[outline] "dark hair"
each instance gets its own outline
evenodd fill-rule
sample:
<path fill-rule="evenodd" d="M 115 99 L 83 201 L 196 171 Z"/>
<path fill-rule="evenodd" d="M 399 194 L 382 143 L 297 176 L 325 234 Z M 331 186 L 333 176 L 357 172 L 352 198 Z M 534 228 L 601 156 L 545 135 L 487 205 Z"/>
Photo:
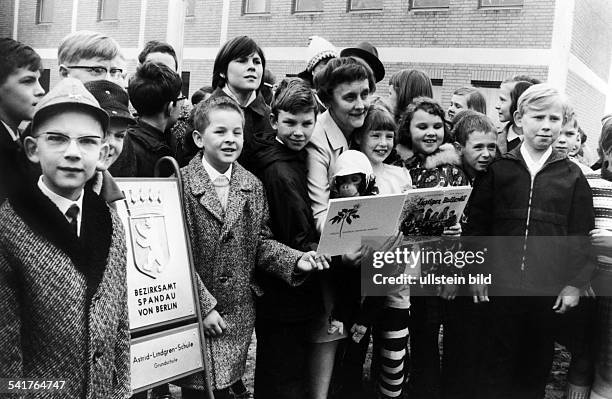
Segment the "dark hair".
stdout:
<path fill-rule="evenodd" d="M 31 47 L 10 38 L 0 38 L 0 54 L 2 55 L 0 58 L 0 85 L 4 84 L 7 78 L 11 75 L 16 72 L 17 69 L 25 67 L 33 72 L 42 70 L 42 62 L 40 56 Z"/>
<path fill-rule="evenodd" d="M 612 119 L 609 119 L 603 124 L 599 141 L 599 148 L 602 161 L 603 159 L 603 154 L 609 151 L 612 147 Z"/>
<path fill-rule="evenodd" d="M 320 71 L 314 77 L 314 86 L 317 90 L 317 94 L 323 103 L 328 104 L 333 98 L 333 92 L 336 87 L 341 84 L 364 80 L 368 80 L 369 89 L 372 94 L 375 90 L 376 86 L 373 73 L 369 66 L 363 62 L 359 61 L 353 57 L 341 57 L 332 59 L 328 62 L 324 69 Z"/>
<path fill-rule="evenodd" d="M 488 133 L 491 132 L 497 134 L 497 131 L 492 121 L 485 115 L 476 111 L 467 109 L 469 110 L 462 110 L 454 119 L 455 123 L 453 127 L 452 133 L 455 137 L 455 141 L 464 146 L 472 133 L 476 131 Z"/>
<path fill-rule="evenodd" d="M 523 93 L 530 87 L 534 85 L 533 83 L 526 81 L 519 81 L 515 83 L 515 84 L 510 93 L 510 100 L 511 102 L 509 111 L 511 116 L 510 120 L 509 125 L 514 125 L 514 114 L 517 110 L 518 104 L 518 100 Z"/>
<path fill-rule="evenodd" d="M 262 83 L 260 87 L 260 92 L 266 104 L 269 105 L 273 102 L 273 87 L 276 82 L 276 76 L 268 69 L 264 69 L 264 71 L 262 79 Z"/>
<path fill-rule="evenodd" d="M 483 114 L 486 114 L 486 100 L 484 96 L 480 91 L 475 88 L 471 87 L 463 87 L 454 91 L 453 94 L 454 95 L 462 96 L 466 98 L 466 102 L 468 109 L 474 110 Z"/>
<path fill-rule="evenodd" d="M 435 116 L 439 116 L 443 123 L 444 127 L 444 134 L 443 143 L 448 143 L 454 141 L 450 131 L 448 123 L 445 120 L 445 112 L 440 104 L 434 99 L 426 97 L 416 97 L 410 105 L 409 104 L 400 121 L 398 135 L 398 142 L 410 149 L 412 149 L 412 142 L 410 130 L 410 125 L 416 111 L 421 110 Z"/>
<path fill-rule="evenodd" d="M 210 114 L 212 111 L 217 109 L 232 110 L 240 114 L 244 125 L 244 114 L 237 102 L 230 98 L 225 96 L 217 96 L 201 102 L 194 107 L 191 114 L 193 123 L 192 125 L 195 130 L 202 132 L 207 128 L 210 123 Z"/>
<path fill-rule="evenodd" d="M 175 69 L 178 69 L 178 60 L 174 48 L 168 43 L 155 40 L 151 40 L 145 44 L 143 49 L 138 56 L 138 60 L 140 64 L 144 64 L 147 56 L 151 53 L 165 53 L 170 55 L 174 58 L 175 64 Z"/>
<path fill-rule="evenodd" d="M 542 81 L 536 78 L 534 78 L 528 75 L 522 74 L 518 74 L 520 75 L 515 75 L 509 78 L 505 79 L 502 83 L 519 82 L 523 81 L 524 82 L 528 82 L 532 84 L 533 85 L 542 83 Z"/>
<path fill-rule="evenodd" d="M 175 101 L 180 96 L 182 83 L 181 77 L 167 66 L 163 64 L 152 62 L 146 62 L 137 68 L 136 73 L 130 78 L 128 86 L 128 92 L 131 103 L 140 115 L 148 116 L 157 114 L 162 111 L 167 103 Z"/>
<path fill-rule="evenodd" d="M 396 109 L 394 110 L 395 116 L 398 121 L 408 105 L 417 97 L 433 97 L 433 88 L 431 80 L 426 73 L 418 70 L 412 70 L 404 69 L 396 73 L 390 78 L 389 85 L 392 85 L 397 95 L 397 100 Z"/>
<path fill-rule="evenodd" d="M 584 131 L 579 125 L 578 127 L 578 132 L 580 135 L 580 139 L 581 145 L 585 143 L 587 140 L 587 135 Z"/>
<path fill-rule="evenodd" d="M 257 53 L 261 59 L 263 69 L 265 70 L 266 62 L 263 51 L 254 40 L 247 36 L 237 36 L 225 43 L 221 48 L 217 54 L 214 63 L 213 68 L 212 87 L 216 89 L 224 87 L 226 83 L 227 69 L 230 62 L 239 58 L 246 57 L 254 53 Z"/>
<path fill-rule="evenodd" d="M 284 111 L 292 114 L 305 113 L 310 111 L 314 112 L 315 118 L 318 112 L 318 105 L 314 94 L 307 83 L 301 79 L 297 78 L 289 78 L 281 81 L 274 95 L 274 99 L 271 105 L 271 113 L 277 118 L 279 111 Z"/>
<path fill-rule="evenodd" d="M 205 98 L 207 94 L 212 94 L 213 90 L 214 89 L 210 86 L 204 86 L 195 91 L 192 95 L 191 100 L 192 105 L 196 105 L 201 102 Z"/>
<path fill-rule="evenodd" d="M 379 130 L 397 132 L 397 125 L 393 116 L 388 110 L 388 109 L 380 105 L 375 104 L 371 104 L 368 109 L 364 123 L 361 127 L 356 129 L 351 138 L 352 142 L 351 147 L 357 147 L 356 138 L 360 138 L 363 140 L 364 135 L 371 131 L 381 131 Z M 396 134 L 393 142 L 397 140 Z"/>

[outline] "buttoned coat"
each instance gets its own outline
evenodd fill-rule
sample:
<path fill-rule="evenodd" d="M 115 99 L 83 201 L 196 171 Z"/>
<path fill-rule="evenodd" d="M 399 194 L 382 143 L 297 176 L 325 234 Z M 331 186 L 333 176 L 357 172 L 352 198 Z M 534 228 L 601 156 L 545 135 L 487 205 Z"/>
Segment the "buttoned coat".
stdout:
<path fill-rule="evenodd" d="M 29 392 L 26 398 L 125 398 L 130 396 L 130 349 L 126 284 L 126 247 L 121 221 L 102 199 L 89 190 L 85 191 L 80 239 L 73 233 L 67 220 L 52 202 L 36 188 L 30 188 L 22 194 L 10 198 L 0 208 L 0 322 L 0 376 L 7 378 L 63 379 L 66 383 L 62 390 L 40 390 L 35 393 Z"/>
<path fill-rule="evenodd" d="M 221 336 L 207 339 L 205 352 L 209 359 L 212 389 L 221 389 L 231 385 L 244 375 L 248 348 L 253 331 L 255 319 L 255 294 L 262 295 L 262 290 L 253 280 L 255 268 L 267 273 L 271 273 L 291 284 L 300 284 L 301 278 L 294 274 L 294 268 L 302 253 L 274 240 L 269 225 L 269 211 L 263 187 L 259 180 L 237 163 L 233 164 L 226 209 L 225 213 L 212 183 L 202 164 L 201 151 L 186 167 L 182 168 L 184 203 L 189 234 L 191 241 L 194 264 L 200 281 L 199 298 L 203 319 L 211 310 L 216 309 L 227 324 L 227 328 Z M 196 389 L 205 389 L 202 373 L 180 380 L 179 385 Z"/>

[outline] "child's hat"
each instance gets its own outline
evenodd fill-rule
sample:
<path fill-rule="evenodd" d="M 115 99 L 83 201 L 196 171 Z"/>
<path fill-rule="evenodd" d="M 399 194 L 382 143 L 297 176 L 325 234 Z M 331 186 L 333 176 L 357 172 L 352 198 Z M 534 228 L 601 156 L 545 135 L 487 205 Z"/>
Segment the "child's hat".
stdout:
<path fill-rule="evenodd" d="M 345 176 L 353 174 L 364 174 L 368 183 L 374 174 L 370 161 L 364 153 L 356 150 L 346 150 L 336 160 L 332 177 L 334 179 L 339 176 Z"/>
<path fill-rule="evenodd" d="M 334 58 L 338 57 L 338 52 L 335 46 L 324 38 L 317 36 L 312 36 L 308 39 L 310 40 L 306 53 L 306 71 L 311 72 L 318 63 L 323 60 L 329 58 Z"/>
<path fill-rule="evenodd" d="M 127 120 L 129 123 L 134 121 L 129 111 L 129 101 L 127 92 L 120 86 L 108 80 L 96 80 L 87 82 L 84 85 L 86 89 L 90 92 L 99 103 L 100 107 L 106 111 L 110 118 L 117 118 Z"/>
<path fill-rule="evenodd" d="M 355 56 L 364 60 L 369 65 L 373 72 L 376 82 L 380 82 L 385 76 L 385 70 L 384 66 L 378 57 L 378 52 L 375 46 L 368 42 L 363 41 L 356 46 L 343 49 L 340 54 L 341 57 Z"/>
<path fill-rule="evenodd" d="M 109 124 L 109 116 L 100 105 L 93 95 L 88 91 L 80 80 L 69 77 L 63 79 L 44 96 L 36 106 L 32 123 L 33 128 L 53 111 L 64 108 L 72 110 L 80 109 L 88 112 L 98 120 L 102 126 L 103 130 L 106 131 Z"/>

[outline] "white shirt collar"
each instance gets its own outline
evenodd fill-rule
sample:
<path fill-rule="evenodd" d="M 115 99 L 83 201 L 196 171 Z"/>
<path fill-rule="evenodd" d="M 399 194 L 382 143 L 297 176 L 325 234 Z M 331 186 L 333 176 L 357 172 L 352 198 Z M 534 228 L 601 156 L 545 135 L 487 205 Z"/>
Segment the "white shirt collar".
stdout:
<path fill-rule="evenodd" d="M 18 141 L 19 139 L 19 135 L 12 130 L 9 125 L 8 125 L 3 121 L 0 120 L 7 130 L 13 139 L 13 141 Z"/>
<path fill-rule="evenodd" d="M 222 89 L 225 93 L 233 99 L 239 104 L 240 104 L 240 102 L 233 92 L 229 89 L 228 85 L 226 84 Z M 254 90 L 246 104 L 243 106 L 240 107 L 248 107 L 257 97 L 256 91 Z"/>
<path fill-rule="evenodd" d="M 517 138 L 520 138 L 522 141 L 522 136 L 520 136 L 516 133 L 514 129 L 514 125 L 513 125 L 509 127 L 507 137 L 507 142 L 510 142 Z"/>
<path fill-rule="evenodd" d="M 233 165 L 234 164 L 230 164 L 230 165 L 226 172 L 222 173 L 219 172 L 212 166 L 207 162 L 204 156 L 202 156 L 202 164 L 205 170 L 206 171 L 210 178 L 211 182 L 221 175 L 225 175 L 228 179 L 228 181 L 231 181 L 231 176 Z"/>
<path fill-rule="evenodd" d="M 524 144 L 520 146 L 520 151 L 525 161 L 533 180 L 535 176 L 543 166 L 548 159 L 552 153 L 552 146 L 549 146 L 548 148 L 541 157 L 538 161 L 534 161 L 527 150 Z"/>
<path fill-rule="evenodd" d="M 83 201 L 83 190 L 76 201 L 73 201 L 57 194 L 50 190 L 43 180 L 43 176 L 41 175 L 38 181 L 38 186 L 42 193 L 50 199 L 56 206 L 61 212 L 64 216 L 70 207 L 75 204 L 78 206 L 79 212 L 77 216 L 77 235 L 80 235 L 81 223 L 83 211 L 82 205 Z M 66 217 L 67 221 L 69 219 Z"/>

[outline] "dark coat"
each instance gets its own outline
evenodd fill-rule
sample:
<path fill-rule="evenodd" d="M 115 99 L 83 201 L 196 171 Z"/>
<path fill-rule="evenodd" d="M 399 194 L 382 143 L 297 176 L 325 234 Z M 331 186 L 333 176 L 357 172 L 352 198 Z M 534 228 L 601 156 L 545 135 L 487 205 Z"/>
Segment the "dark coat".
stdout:
<path fill-rule="evenodd" d="M 257 146 L 253 163 L 256 175 L 260 178 L 264 187 L 270 209 L 271 229 L 275 238 L 282 243 L 298 250 L 307 251 L 316 249 L 318 241 L 308 193 L 306 162 L 307 153 L 305 149 L 298 152 L 291 150 L 272 137 L 267 139 L 262 135 L 256 135 Z M 284 321 L 301 321 L 314 317 L 322 308 L 319 290 L 314 278 L 310 278 L 299 287 L 291 287 L 277 278 L 263 273 L 257 273 L 257 279 L 264 290 L 264 294 L 257 303 L 258 316 Z"/>
<path fill-rule="evenodd" d="M 0 204 L 5 200 L 9 193 L 25 182 L 31 183 L 40 173 L 40 169 L 35 167 L 27 158 L 22 145 L 20 141 L 15 141 L 2 123 L 0 123 Z"/>
<path fill-rule="evenodd" d="M 289 283 L 296 284 L 302 281 L 293 272 L 301 253 L 275 241 L 269 228 L 268 207 L 262 183 L 238 164 L 234 163 L 231 178 L 226 212 L 224 212 L 212 183 L 202 164 L 201 152 L 181 171 L 184 183 L 183 190 L 187 225 L 191 241 L 194 264 L 200 280 L 200 290 L 199 295 L 202 317 L 206 316 L 211 310 L 216 309 L 226 322 L 227 328 L 222 335 L 208 340 L 206 352 L 210 362 L 210 380 L 214 389 L 221 389 L 231 385 L 244 375 L 248 348 L 255 323 L 255 299 L 253 294 L 262 295 L 261 287 L 254 282 L 254 273 L 256 268 L 275 275 Z M 204 382 L 200 373 L 179 381 L 179 385 L 204 390 Z"/>
<path fill-rule="evenodd" d="M 130 348 L 127 304 L 126 271 L 126 247 L 122 224 L 115 212 L 110 210 L 104 201 L 90 190 L 85 190 L 80 239 L 73 234 L 66 219 L 52 202 L 36 188 L 13 196 L 0 209 L 0 339 L 4 347 L 0 352 L 0 375 L 13 378 L 66 379 L 66 385 L 62 391 L 40 391 L 33 396 L 43 398 L 61 397 L 80 398 L 124 398 L 130 396 Z"/>
<path fill-rule="evenodd" d="M 493 286 L 506 289 L 522 290 L 538 294 L 557 295 L 561 289 L 567 285 L 584 288 L 588 283 L 593 267 L 588 258 L 590 247 L 587 233 L 594 227 L 594 214 L 591 190 L 580 168 L 560 153 L 555 150 L 535 177 L 532 187 L 531 175 L 518 147 L 492 163 L 485 174 L 476 181 L 466 212 L 467 218 L 463 235 L 492 237 L 487 244 L 491 247 L 481 271 L 493 274 Z M 493 237 L 504 236 L 506 238 L 498 240 Z"/>
<path fill-rule="evenodd" d="M 238 161 L 244 168 L 253 173 L 255 169 L 252 163 L 254 160 L 254 138 L 256 133 L 264 134 L 267 137 L 274 137 L 274 131 L 271 126 L 269 118 L 270 116 L 270 109 L 265 103 L 261 94 L 258 94 L 255 100 L 246 107 L 241 107 L 244 113 L 245 120 L 244 129 L 244 142 L 243 149 Z M 222 88 L 217 88 L 207 101 L 220 96 L 231 98 L 224 92 Z"/>

